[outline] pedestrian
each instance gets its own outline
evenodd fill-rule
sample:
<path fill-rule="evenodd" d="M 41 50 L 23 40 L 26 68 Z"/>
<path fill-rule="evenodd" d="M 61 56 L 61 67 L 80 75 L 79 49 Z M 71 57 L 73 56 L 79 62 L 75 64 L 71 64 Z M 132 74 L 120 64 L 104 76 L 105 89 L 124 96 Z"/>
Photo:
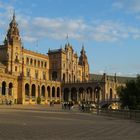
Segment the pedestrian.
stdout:
<path fill-rule="evenodd" d="M 65 101 L 64 104 L 64 109 L 66 109 L 66 105 L 67 106 Z"/>
<path fill-rule="evenodd" d="M 84 113 L 84 104 L 82 104 L 81 108 Z"/>

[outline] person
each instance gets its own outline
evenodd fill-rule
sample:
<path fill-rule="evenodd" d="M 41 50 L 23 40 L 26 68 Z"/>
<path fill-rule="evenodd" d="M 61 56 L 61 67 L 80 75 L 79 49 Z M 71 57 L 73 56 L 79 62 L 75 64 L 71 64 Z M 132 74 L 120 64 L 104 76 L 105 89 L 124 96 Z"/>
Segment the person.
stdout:
<path fill-rule="evenodd" d="M 84 113 L 84 104 L 82 104 L 81 108 Z"/>
<path fill-rule="evenodd" d="M 75 103 L 71 102 L 71 109 L 73 109 L 74 104 Z"/>
<path fill-rule="evenodd" d="M 12 101 L 10 99 L 9 104 L 10 105 L 12 105 Z"/>
<path fill-rule="evenodd" d="M 71 104 L 72 103 L 68 102 L 68 107 L 69 111 L 71 108 Z"/>
<path fill-rule="evenodd" d="M 67 105 L 65 101 L 64 103 L 64 109 L 66 109 L 66 105 Z"/>
<path fill-rule="evenodd" d="M 64 102 L 62 102 L 62 109 L 64 109 Z"/>

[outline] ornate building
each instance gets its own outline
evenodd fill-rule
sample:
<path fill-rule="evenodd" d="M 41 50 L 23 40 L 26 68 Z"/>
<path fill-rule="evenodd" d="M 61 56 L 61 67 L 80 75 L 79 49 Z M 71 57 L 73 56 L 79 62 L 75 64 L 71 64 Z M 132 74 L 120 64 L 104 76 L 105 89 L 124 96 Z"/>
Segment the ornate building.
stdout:
<path fill-rule="evenodd" d="M 11 22 L 10 22 L 8 31 L 4 41 L 4 45 L 0 45 L 0 104 L 4 104 L 10 101 L 14 103 L 29 104 L 35 104 L 39 103 L 46 104 L 51 101 L 59 102 L 64 101 L 72 101 L 76 102 L 85 101 L 92 101 L 97 103 L 98 99 L 102 103 L 112 101 L 117 101 L 118 99 L 117 90 L 116 92 L 117 87 L 121 85 L 125 86 L 126 81 L 133 79 L 131 78 L 125 77 L 107 76 L 106 74 L 102 75 L 89 74 L 89 67 L 88 60 L 83 46 L 79 57 L 74 51 L 72 46 L 68 42 L 65 46 L 64 49 L 62 48 L 55 50 L 50 50 L 49 48 L 48 54 L 42 54 L 25 49 L 22 44 L 19 31 L 17 22 L 16 22 L 15 13 Z"/>
<path fill-rule="evenodd" d="M 55 50 L 49 50 L 47 55 L 31 51 L 24 48 L 22 44 L 18 27 L 16 20 L 15 13 L 11 22 L 10 22 L 8 31 L 4 41 L 4 44 L 0 45 L 0 103 L 3 104 L 10 100 L 14 103 L 29 104 L 35 104 L 38 102 L 38 98 L 40 98 L 42 105 L 51 101 L 59 102 L 63 100 L 62 84 L 66 83 L 87 82 L 89 79 L 89 67 L 87 57 L 83 46 L 82 48 L 80 57 L 75 53 L 72 47 L 68 42 L 63 50 L 62 48 Z"/>

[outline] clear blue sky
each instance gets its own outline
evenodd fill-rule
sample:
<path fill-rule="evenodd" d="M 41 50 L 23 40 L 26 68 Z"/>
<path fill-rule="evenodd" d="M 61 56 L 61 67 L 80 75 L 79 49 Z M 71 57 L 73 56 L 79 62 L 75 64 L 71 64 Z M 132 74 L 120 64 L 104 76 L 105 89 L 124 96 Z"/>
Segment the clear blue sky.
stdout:
<path fill-rule="evenodd" d="M 0 42 L 2 43 L 8 27 L 9 21 L 11 20 L 13 11 L 15 8 L 17 21 L 18 23 L 23 44 L 25 48 L 42 53 L 47 53 L 49 48 L 54 49 L 59 48 L 64 46 L 66 42 L 66 37 L 68 33 L 69 36 L 69 42 L 73 47 L 75 51 L 79 54 L 83 43 L 85 48 L 88 58 L 90 66 L 90 73 L 101 73 L 105 72 L 109 74 L 113 74 L 133 76 L 140 73 L 140 0 L 0 0 Z"/>

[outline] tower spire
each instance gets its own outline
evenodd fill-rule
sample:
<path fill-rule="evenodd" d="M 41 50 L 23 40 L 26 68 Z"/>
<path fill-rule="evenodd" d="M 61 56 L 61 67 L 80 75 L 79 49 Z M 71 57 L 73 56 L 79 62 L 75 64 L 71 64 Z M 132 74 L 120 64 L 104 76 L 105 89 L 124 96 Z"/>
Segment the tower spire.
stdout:
<path fill-rule="evenodd" d="M 13 12 L 13 18 L 10 23 L 9 26 L 9 28 L 7 32 L 7 40 L 10 42 L 16 41 L 20 41 L 20 37 L 19 32 L 18 25 L 16 21 L 15 10 Z"/>
<path fill-rule="evenodd" d="M 69 44 L 69 35 L 67 33 L 66 38 L 66 43 Z"/>
<path fill-rule="evenodd" d="M 15 20 L 15 10 L 13 10 L 13 20 Z"/>

